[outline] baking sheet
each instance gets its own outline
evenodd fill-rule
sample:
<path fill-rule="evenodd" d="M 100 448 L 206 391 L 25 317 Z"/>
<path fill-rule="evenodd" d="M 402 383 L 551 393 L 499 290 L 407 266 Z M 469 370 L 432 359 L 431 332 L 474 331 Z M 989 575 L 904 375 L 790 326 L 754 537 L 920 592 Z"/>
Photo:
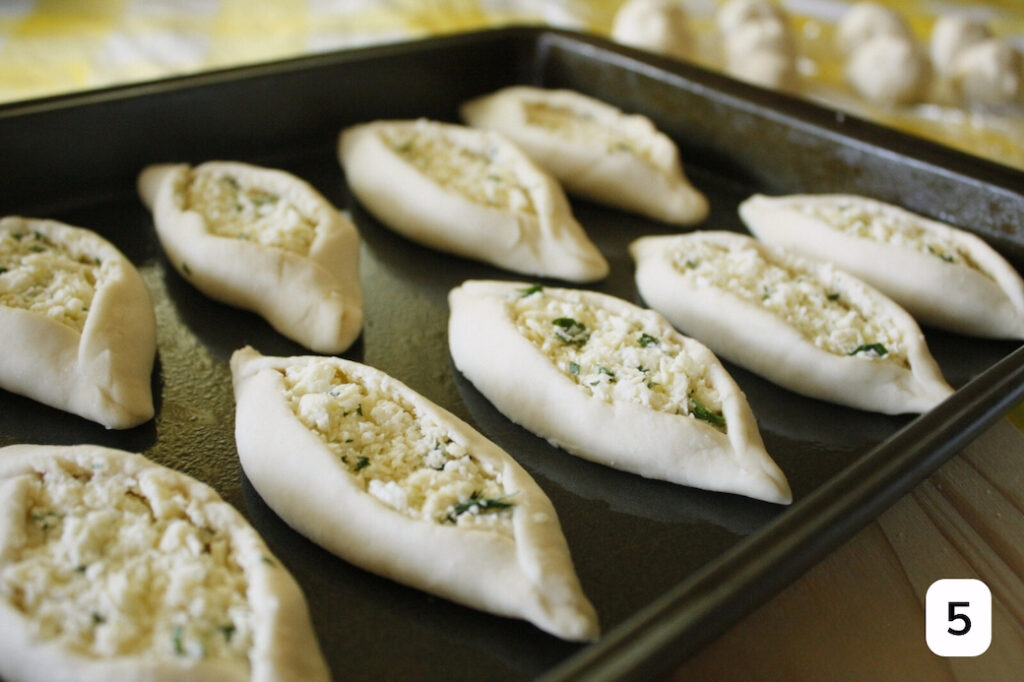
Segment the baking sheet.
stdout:
<path fill-rule="evenodd" d="M 712 213 L 702 228 L 743 230 L 735 205 L 752 193 L 847 191 L 868 194 L 976 231 L 1020 267 L 1024 258 L 1023 174 L 681 64 L 597 40 L 544 29 L 514 28 L 314 57 L 0 108 L 0 213 L 53 218 L 96 230 L 119 246 L 140 269 L 156 303 L 159 354 L 153 380 L 158 416 L 139 428 L 117 433 L 0 390 L 0 444 L 89 442 L 137 451 L 209 483 L 248 517 L 303 586 L 325 654 L 337 679 L 643 679 L 658 675 L 819 559 L 1024 397 L 1024 358 L 1014 342 L 976 340 L 926 329 L 928 343 L 958 395 L 925 417 L 875 415 L 804 398 L 728 365 L 750 401 L 769 451 L 787 474 L 796 500 L 790 508 L 643 479 L 572 457 L 509 423 L 453 369 L 446 344 L 447 292 L 467 278 L 523 278 L 484 265 L 426 250 L 383 228 L 348 196 L 333 147 L 343 126 L 377 118 L 430 117 L 453 121 L 463 100 L 516 82 L 573 88 L 650 117 L 679 143 L 689 177 L 711 199 Z M 367 322 L 361 339 L 344 355 L 388 372 L 466 420 L 516 457 L 548 493 L 557 509 L 585 590 L 597 607 L 606 636 L 588 648 L 562 642 L 522 622 L 481 614 L 357 570 L 294 533 L 267 508 L 242 475 L 233 443 L 233 403 L 227 359 L 236 348 L 249 343 L 265 354 L 305 354 L 255 316 L 205 299 L 169 267 L 155 239 L 150 216 L 134 195 L 134 176 L 148 162 L 239 159 L 286 169 L 309 181 L 337 206 L 350 209 L 363 238 L 361 272 Z M 674 231 L 645 219 L 574 200 L 576 215 L 612 264 L 612 276 L 592 288 L 639 302 L 626 245 L 638 236 Z"/>

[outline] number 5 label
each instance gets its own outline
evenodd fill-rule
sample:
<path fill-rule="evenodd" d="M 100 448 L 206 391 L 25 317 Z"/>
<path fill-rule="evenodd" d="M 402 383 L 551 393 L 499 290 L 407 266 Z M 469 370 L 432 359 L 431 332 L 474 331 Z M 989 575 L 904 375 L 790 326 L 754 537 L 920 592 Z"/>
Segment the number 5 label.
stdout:
<path fill-rule="evenodd" d="M 943 579 L 933 583 L 926 592 L 925 609 L 926 643 L 933 653 L 946 657 L 961 657 L 978 656 L 989 648 L 991 641 L 991 593 L 986 584 L 975 579 Z"/>

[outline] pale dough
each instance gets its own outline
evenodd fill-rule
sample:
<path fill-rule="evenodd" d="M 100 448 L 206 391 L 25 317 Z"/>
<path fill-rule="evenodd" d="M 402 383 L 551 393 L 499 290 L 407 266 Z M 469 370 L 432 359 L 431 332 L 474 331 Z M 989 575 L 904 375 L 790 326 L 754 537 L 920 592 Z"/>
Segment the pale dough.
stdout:
<path fill-rule="evenodd" d="M 712 353 L 705 346 L 676 332 L 662 316 L 613 297 L 595 292 L 532 286 L 520 282 L 467 281 L 450 292 L 449 344 L 455 366 L 509 419 L 575 455 L 619 469 L 688 486 L 733 493 L 782 504 L 790 503 L 792 495 L 784 475 L 766 452 L 747 399 Z"/>
<path fill-rule="evenodd" d="M 462 117 L 472 126 L 499 132 L 517 144 L 537 163 L 557 178 L 570 193 L 670 223 L 690 225 L 704 220 L 708 211 L 708 201 L 685 177 L 676 145 L 644 116 L 627 114 L 603 102 L 570 90 L 550 90 L 528 86 L 512 86 L 464 103 L 460 110 Z"/>
<path fill-rule="evenodd" d="M 952 393 L 913 319 L 889 299 L 858 280 L 829 265 L 807 260 L 765 245 L 749 237 L 729 232 L 696 232 L 688 235 L 640 238 L 629 247 L 637 264 L 636 281 L 643 300 L 682 330 L 705 343 L 719 355 L 795 392 L 861 409 L 892 414 L 927 411 Z"/>
<path fill-rule="evenodd" d="M 382 372 L 367 366 L 333 357 L 264 357 L 249 347 L 235 352 L 231 361 L 237 406 L 236 440 L 242 467 L 261 496 L 286 522 L 318 544 L 359 567 L 462 604 L 504 616 L 522 618 L 559 637 L 571 640 L 592 640 L 598 636 L 597 616 L 579 584 L 554 507 L 532 478 L 510 456 L 458 418 Z"/>
<path fill-rule="evenodd" d="M 150 295 L 139 273 L 118 249 L 94 232 L 49 220 L 9 217 L 0 220 L 0 335 L 4 349 L 0 356 L 0 387 L 115 429 L 132 428 L 154 417 L 151 376 L 156 348 L 156 324 Z"/>
<path fill-rule="evenodd" d="M 171 265 L 190 283 L 212 299 L 260 314 L 281 334 L 316 352 L 341 353 L 357 339 L 363 324 L 362 297 L 359 279 L 359 236 L 351 221 L 304 181 L 285 172 L 241 163 L 214 161 L 193 168 L 184 163 L 147 166 L 138 179 L 139 194 L 152 212 L 157 235 Z"/>
<path fill-rule="evenodd" d="M 600 280 L 609 273 L 608 263 L 574 217 L 561 185 L 500 134 L 422 119 L 414 121 L 378 121 L 345 129 L 339 140 L 339 155 L 348 185 L 358 200 L 387 227 L 423 245 L 521 273 L 582 282 Z"/>
<path fill-rule="evenodd" d="M 73 680 L 103 682 L 122 680 L 279 681 L 329 679 L 301 590 L 251 526 L 211 488 L 183 474 L 153 463 L 141 455 L 91 445 L 63 446 L 16 445 L 0 449 L 0 674 L 5 680 L 34 681 Z"/>
<path fill-rule="evenodd" d="M 965 334 L 987 337 L 1024 339 L 1024 282 L 1014 268 L 992 248 L 974 234 L 886 203 L 860 196 L 823 194 L 770 197 L 756 194 L 740 205 L 740 215 L 750 230 L 760 239 L 814 259 L 830 261 L 882 291 L 911 313 L 919 322 Z"/>

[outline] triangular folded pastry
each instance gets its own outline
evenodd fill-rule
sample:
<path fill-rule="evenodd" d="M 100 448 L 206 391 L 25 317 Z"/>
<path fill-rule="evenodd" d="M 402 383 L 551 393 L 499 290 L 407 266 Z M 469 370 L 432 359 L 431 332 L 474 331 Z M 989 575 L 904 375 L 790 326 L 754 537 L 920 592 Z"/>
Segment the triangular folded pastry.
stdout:
<path fill-rule="evenodd" d="M 953 393 L 927 347 L 922 332 L 908 313 L 875 289 L 827 263 L 812 261 L 761 243 L 751 237 L 729 232 L 696 232 L 690 234 L 640 238 L 629 247 L 637 264 L 636 283 L 645 302 L 666 316 L 673 324 L 707 344 L 717 354 L 795 392 L 861 409 L 892 414 L 926 411 Z"/>
<path fill-rule="evenodd" d="M 312 350 L 325 353 L 341 353 L 360 335 L 363 319 L 359 271 L 359 235 L 350 221 L 304 181 L 285 172 L 234 162 L 208 162 L 193 168 L 183 163 L 148 166 L 138 178 L 140 196 L 152 212 L 157 234 L 172 266 L 201 292 L 215 300 L 257 313 L 283 335 Z"/>
<path fill-rule="evenodd" d="M 106 680 L 288 681 L 329 679 L 300 588 L 244 518 L 205 484 L 132 453 L 90 445 L 68 446 L 15 445 L 0 449 L 0 634 L 0 678 L 13 681 Z"/>
<path fill-rule="evenodd" d="M 149 292 L 137 270 L 116 247 L 93 232 L 53 221 L 14 217 L 0 219 L 0 376 L 0 387 L 115 429 L 131 428 L 154 417 L 151 376 L 156 348 L 156 323 Z"/>
<path fill-rule="evenodd" d="M 740 214 L 750 230 L 760 239 L 811 258 L 828 261 L 857 276 L 892 298 L 924 325 L 930 325 L 965 334 L 984 337 L 1024 339 L 1024 283 L 1017 271 L 986 243 L 973 234 L 879 201 L 852 195 L 794 195 L 779 197 L 756 195 L 741 203 Z"/>
<path fill-rule="evenodd" d="M 596 614 L 581 590 L 554 507 L 542 490 L 510 456 L 459 419 L 379 370 L 335 357 L 266 357 L 247 347 L 234 353 L 231 362 L 237 404 L 235 437 L 242 466 L 258 493 L 290 526 L 347 561 L 383 576 L 466 605 L 503 616 L 522 618 L 555 635 L 570 640 L 591 640 L 599 634 Z"/>
<path fill-rule="evenodd" d="M 610 270 L 606 260 L 572 215 L 571 208 L 560 185 L 503 136 L 458 125 L 420 119 L 415 121 L 378 121 L 347 128 L 340 137 L 339 154 L 349 187 L 362 205 L 388 227 L 419 244 L 521 273 L 583 282 L 603 279 Z"/>
<path fill-rule="evenodd" d="M 455 365 L 506 417 L 573 454 L 632 473 L 704 489 L 730 492 L 778 503 L 790 503 L 792 494 L 785 477 L 766 451 L 746 397 L 712 353 L 701 344 L 678 333 L 661 315 L 604 294 L 510 282 L 468 281 L 450 292 L 449 344 Z"/>
<path fill-rule="evenodd" d="M 499 132 L 521 147 L 533 160 L 557 178 L 569 193 L 669 223 L 691 225 L 704 219 L 708 212 L 708 203 L 704 195 L 693 187 L 684 175 L 677 146 L 645 116 L 626 114 L 611 105 L 570 90 L 549 90 L 527 86 L 513 86 L 468 102 L 461 107 L 461 116 L 472 126 Z"/>

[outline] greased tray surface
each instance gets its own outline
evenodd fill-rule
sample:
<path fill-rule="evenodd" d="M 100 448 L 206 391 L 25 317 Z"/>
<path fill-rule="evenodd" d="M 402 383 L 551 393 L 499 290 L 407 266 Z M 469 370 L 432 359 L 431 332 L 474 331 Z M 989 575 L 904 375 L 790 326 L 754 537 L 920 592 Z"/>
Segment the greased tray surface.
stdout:
<path fill-rule="evenodd" d="M 876 415 L 802 398 L 734 366 L 727 366 L 749 398 L 768 449 L 790 479 L 796 503 L 790 508 L 643 479 L 573 458 L 506 420 L 453 368 L 446 344 L 447 292 L 467 278 L 524 278 L 420 247 L 383 228 L 348 195 L 335 154 L 336 135 L 345 126 L 376 118 L 430 117 L 453 121 L 463 100 L 514 83 L 573 88 L 651 118 L 679 143 L 688 175 L 711 200 L 712 212 L 701 228 L 743 230 L 735 206 L 751 192 L 861 192 L 976 231 L 1020 267 L 1024 256 L 1024 175 L 712 74 L 592 39 L 543 29 L 514 28 L 296 60 L 0 108 L 0 213 L 53 218 L 95 230 L 117 244 L 140 269 L 156 303 L 159 353 L 153 379 L 157 417 L 139 428 L 115 432 L 0 390 L 0 443 L 94 443 L 138 451 L 210 484 L 247 516 L 299 581 L 307 596 L 322 648 L 337 679 L 642 679 L 666 670 L 697 646 L 775 592 L 948 458 L 1023 396 L 1024 358 L 1017 343 L 971 339 L 926 329 L 927 342 L 958 394 L 925 417 Z M 169 267 L 156 240 L 150 216 L 134 195 L 135 175 L 148 162 L 240 159 L 288 170 L 310 182 L 337 206 L 350 209 L 363 238 L 361 272 L 367 318 L 363 335 L 344 356 L 381 368 L 468 421 L 518 459 L 552 498 L 584 587 L 599 612 L 606 636 L 589 647 L 564 643 L 523 622 L 489 616 L 398 585 L 350 566 L 292 531 L 263 503 L 240 471 L 233 439 L 233 400 L 227 360 L 235 349 L 249 343 L 265 354 L 306 354 L 257 317 L 205 299 Z M 611 277 L 592 287 L 640 303 L 626 246 L 636 237 L 674 230 L 642 218 L 574 200 L 574 212 L 612 264 Z"/>

